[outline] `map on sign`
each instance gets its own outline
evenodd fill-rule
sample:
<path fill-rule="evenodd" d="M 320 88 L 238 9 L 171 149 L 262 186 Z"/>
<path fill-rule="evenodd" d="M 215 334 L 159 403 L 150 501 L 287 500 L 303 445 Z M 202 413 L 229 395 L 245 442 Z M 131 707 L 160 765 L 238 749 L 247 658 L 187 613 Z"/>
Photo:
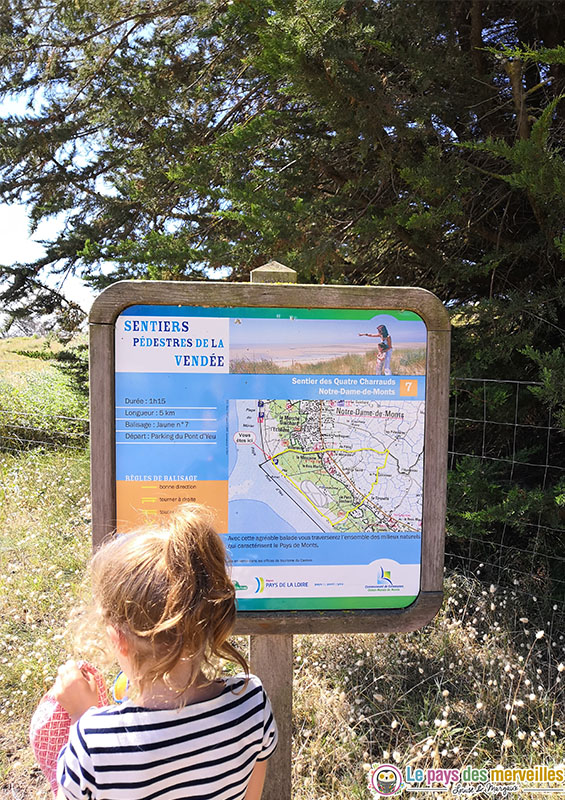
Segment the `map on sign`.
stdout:
<path fill-rule="evenodd" d="M 258 498 L 275 512 L 269 520 L 283 519 L 296 530 L 353 532 L 416 531 L 421 530 L 423 450 L 424 402 L 392 403 L 375 401 L 333 400 L 234 400 L 230 401 L 230 434 L 236 449 L 236 461 L 229 478 L 229 502 Z"/>

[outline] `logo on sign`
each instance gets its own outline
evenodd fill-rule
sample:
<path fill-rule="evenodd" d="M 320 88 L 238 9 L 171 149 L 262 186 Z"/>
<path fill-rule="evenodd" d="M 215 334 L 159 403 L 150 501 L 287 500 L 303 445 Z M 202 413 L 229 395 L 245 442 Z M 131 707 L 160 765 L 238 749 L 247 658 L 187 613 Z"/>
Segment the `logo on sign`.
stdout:
<path fill-rule="evenodd" d="M 271 589 L 276 588 L 278 584 L 273 580 L 268 578 L 266 579 L 262 577 L 255 577 L 256 585 L 255 594 L 261 593 L 266 589 Z"/>
<path fill-rule="evenodd" d="M 391 571 L 385 570 L 380 566 L 380 574 L 377 578 L 377 585 L 383 585 L 392 586 L 393 582 L 391 578 Z"/>

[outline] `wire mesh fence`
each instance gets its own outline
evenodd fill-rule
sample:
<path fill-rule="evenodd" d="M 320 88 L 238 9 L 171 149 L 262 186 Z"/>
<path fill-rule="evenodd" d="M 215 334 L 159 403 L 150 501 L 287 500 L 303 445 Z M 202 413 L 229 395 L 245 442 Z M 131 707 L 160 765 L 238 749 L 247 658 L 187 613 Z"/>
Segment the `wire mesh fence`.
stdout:
<path fill-rule="evenodd" d="M 0 451 L 12 452 L 16 453 L 25 450 L 38 447 L 74 449 L 87 447 L 89 441 L 89 418 L 54 414 L 36 410 L 29 412 L 0 409 Z"/>
<path fill-rule="evenodd" d="M 533 597 L 550 597 L 565 608 L 565 431 L 553 422 L 553 410 L 542 403 L 537 395 L 539 384 L 532 382 L 466 378 L 453 378 L 452 382 L 449 445 L 449 509 L 446 563 L 456 568 L 463 568 L 487 580 L 514 586 L 515 591 Z"/>

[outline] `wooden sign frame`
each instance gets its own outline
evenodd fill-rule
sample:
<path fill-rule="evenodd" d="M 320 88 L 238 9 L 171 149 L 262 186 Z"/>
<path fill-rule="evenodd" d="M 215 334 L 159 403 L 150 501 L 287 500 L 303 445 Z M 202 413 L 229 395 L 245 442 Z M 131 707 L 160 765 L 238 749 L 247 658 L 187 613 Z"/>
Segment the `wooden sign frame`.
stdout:
<path fill-rule="evenodd" d="M 450 327 L 447 311 L 437 297 L 428 291 L 418 288 L 287 285 L 259 283 L 138 281 L 124 281 L 112 285 L 95 300 L 89 317 L 90 335 L 91 469 L 93 540 L 94 549 L 116 529 L 115 401 L 114 388 L 115 359 L 114 336 L 116 319 L 123 310 L 132 305 L 235 307 L 357 309 L 413 311 L 421 317 L 427 327 L 427 345 L 421 569 L 420 592 L 414 604 L 402 609 L 299 611 L 248 611 L 239 613 L 235 632 L 241 634 L 276 634 L 354 632 L 403 632 L 417 629 L 432 619 L 442 603 L 443 557 L 446 498 Z"/>

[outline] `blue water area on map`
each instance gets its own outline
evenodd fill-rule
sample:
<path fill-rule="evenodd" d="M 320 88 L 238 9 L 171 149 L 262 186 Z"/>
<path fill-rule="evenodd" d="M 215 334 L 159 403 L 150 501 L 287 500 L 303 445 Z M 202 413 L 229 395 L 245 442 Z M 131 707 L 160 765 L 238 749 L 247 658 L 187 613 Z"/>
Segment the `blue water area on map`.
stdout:
<path fill-rule="evenodd" d="M 251 500 L 234 500 L 229 503 L 229 524 L 230 534 L 249 534 L 251 520 L 257 532 L 262 531 L 268 532 L 275 531 L 279 534 L 295 533 L 295 529 L 287 522 L 273 511 L 271 507 L 261 501 Z M 246 554 L 253 550 L 252 545 L 246 552 Z M 226 537 L 226 543 L 229 543 L 229 533 Z"/>

